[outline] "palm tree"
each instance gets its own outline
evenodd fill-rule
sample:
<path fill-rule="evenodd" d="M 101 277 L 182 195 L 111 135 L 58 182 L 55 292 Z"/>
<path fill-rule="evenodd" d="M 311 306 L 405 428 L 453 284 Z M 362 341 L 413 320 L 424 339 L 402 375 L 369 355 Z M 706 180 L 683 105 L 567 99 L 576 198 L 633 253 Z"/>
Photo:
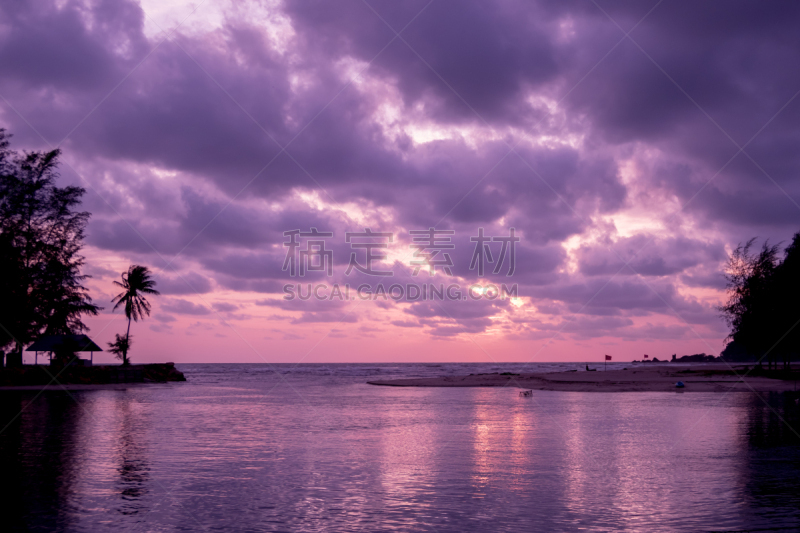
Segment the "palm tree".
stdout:
<path fill-rule="evenodd" d="M 138 265 L 131 265 L 126 273 L 121 274 L 122 281 L 114 281 L 115 284 L 124 289 L 124 291 L 111 300 L 115 302 L 114 311 L 124 303 L 125 309 L 125 314 L 128 319 L 128 326 L 122 351 L 123 365 L 128 365 L 127 351 L 130 345 L 130 331 L 131 319 L 136 321 L 150 315 L 151 307 L 144 295 L 148 294 L 157 295 L 161 294 L 153 287 L 157 284 L 150 276 L 150 272 L 147 267 Z"/>

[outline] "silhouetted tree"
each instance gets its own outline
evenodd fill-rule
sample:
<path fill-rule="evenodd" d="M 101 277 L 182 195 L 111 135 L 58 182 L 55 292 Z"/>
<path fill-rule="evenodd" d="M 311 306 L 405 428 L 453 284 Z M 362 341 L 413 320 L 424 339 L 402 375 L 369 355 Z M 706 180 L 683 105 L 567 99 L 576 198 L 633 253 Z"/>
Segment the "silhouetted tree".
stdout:
<path fill-rule="evenodd" d="M 130 344 L 130 330 L 131 320 L 137 321 L 145 316 L 149 316 L 151 308 L 149 303 L 145 297 L 146 294 L 156 295 L 160 294 L 155 288 L 156 282 L 151 278 L 149 269 L 145 266 L 131 265 L 127 271 L 121 275 L 122 281 L 114 281 L 114 284 L 125 289 L 111 301 L 115 303 L 114 310 L 124 304 L 125 308 L 125 314 L 128 319 L 125 348 L 122 352 L 123 365 L 128 365 L 127 350 Z"/>
<path fill-rule="evenodd" d="M 778 336 L 775 350 L 778 355 L 782 356 L 784 366 L 788 367 L 792 359 L 797 359 L 800 351 L 800 233 L 795 233 L 792 242 L 785 250 L 785 255 L 783 260 L 776 269 L 774 277 L 774 327 Z"/>
<path fill-rule="evenodd" d="M 755 238 L 737 247 L 730 257 L 726 270 L 727 287 L 729 295 L 727 303 L 719 308 L 731 328 L 729 339 L 756 356 L 760 360 L 766 357 L 770 367 L 780 354 L 786 367 L 790 359 L 798 351 L 800 310 L 797 304 L 800 288 L 797 277 L 800 272 L 800 233 L 794 236 L 793 242 L 786 250 L 783 262 L 778 259 L 778 247 L 765 242 L 758 254 L 751 251 Z"/>
<path fill-rule="evenodd" d="M 108 343 L 109 351 L 114 354 L 119 359 L 123 360 L 123 364 L 127 364 L 127 354 L 132 343 L 132 338 L 129 334 L 124 336 L 115 333 L 115 341 L 111 343 Z"/>
<path fill-rule="evenodd" d="M 88 276 L 79 273 L 85 259 L 79 254 L 83 244 L 84 229 L 91 214 L 77 210 L 85 190 L 74 186 L 56 187 L 59 150 L 19 154 L 9 149 L 9 134 L 0 128 L 0 256 L 3 260 L 0 280 L 0 348 L 14 344 L 18 350 L 41 334 L 71 334 L 89 330 L 81 319 L 83 314 L 96 315 L 100 307 L 93 304 L 83 283 Z"/>

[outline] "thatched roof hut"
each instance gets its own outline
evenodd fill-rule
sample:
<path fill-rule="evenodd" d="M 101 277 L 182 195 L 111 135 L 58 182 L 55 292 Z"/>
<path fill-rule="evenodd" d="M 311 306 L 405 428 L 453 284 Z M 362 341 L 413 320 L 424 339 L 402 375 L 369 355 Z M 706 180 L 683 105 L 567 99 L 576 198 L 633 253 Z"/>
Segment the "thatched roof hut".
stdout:
<path fill-rule="evenodd" d="M 42 337 L 38 339 L 25 350 L 29 352 L 58 352 L 62 350 L 68 350 L 72 352 L 85 352 L 104 351 L 85 334 L 76 334 L 74 335 L 54 335 Z M 90 357 L 93 361 L 93 352 Z"/>
<path fill-rule="evenodd" d="M 38 339 L 25 350 L 28 351 L 35 351 L 52 352 L 57 351 L 63 347 L 72 349 L 75 351 L 90 351 L 104 351 L 85 334 L 78 334 L 76 335 L 55 335 L 42 337 Z"/>

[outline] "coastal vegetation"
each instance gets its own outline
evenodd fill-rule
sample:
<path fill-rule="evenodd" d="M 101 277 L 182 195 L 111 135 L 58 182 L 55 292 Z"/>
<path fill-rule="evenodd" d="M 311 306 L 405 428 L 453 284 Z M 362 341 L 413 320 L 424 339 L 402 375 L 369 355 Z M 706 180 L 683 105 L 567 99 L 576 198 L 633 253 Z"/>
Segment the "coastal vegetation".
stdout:
<path fill-rule="evenodd" d="M 100 350 L 88 337 L 77 335 L 89 329 L 82 319 L 87 315 L 97 315 L 102 308 L 94 304 L 84 284 L 90 276 L 81 273 L 85 260 L 81 254 L 90 213 L 79 210 L 85 189 L 74 186 L 57 187 L 60 150 L 19 152 L 10 149 L 11 134 L 0 128 L 0 256 L 2 260 L 0 279 L 0 350 L 14 350 L 16 365 L 22 365 L 21 351 L 35 340 L 52 349 L 53 361 L 61 366 L 58 376 L 58 384 L 90 385 L 143 381 L 184 381 L 184 376 L 170 363 L 130 366 L 128 356 L 131 344 L 130 323 L 150 314 L 151 307 L 144 295 L 159 295 L 149 268 L 132 264 L 115 284 L 124 290 L 112 300 L 116 308 L 123 306 L 129 324 L 125 335 L 117 335 L 110 348 L 123 362 L 122 366 L 86 366 L 76 356 L 77 351 Z M 38 386 L 52 384 L 55 378 L 40 364 L 0 369 L 0 386 Z"/>
<path fill-rule="evenodd" d="M 0 255 L 3 259 L 3 269 L 0 281 L 0 349 L 9 348 L 17 352 L 41 336 L 78 334 L 89 330 L 81 318 L 86 315 L 97 315 L 102 308 L 94 304 L 84 283 L 90 276 L 83 274 L 84 258 L 80 253 L 84 243 L 85 229 L 91 214 L 79 209 L 85 190 L 75 186 L 57 187 L 60 150 L 19 153 L 10 149 L 10 134 L 0 128 Z M 131 342 L 130 324 L 150 314 L 151 307 L 145 296 L 158 294 L 149 268 L 132 264 L 115 284 L 124 290 L 112 300 L 115 310 L 122 305 L 129 324 L 125 336 L 117 334 L 109 348 L 128 366 Z M 72 356 L 81 347 L 68 345 L 72 339 L 67 339 L 56 353 L 56 359 Z"/>
<path fill-rule="evenodd" d="M 91 214 L 78 210 L 85 189 L 76 186 L 56 187 L 60 150 L 17 153 L 9 148 L 10 134 L 0 128 L 0 255 L 3 259 L 3 271 L 0 277 L 0 348 L 12 347 L 17 352 L 41 335 L 75 334 L 89 330 L 82 320 L 83 315 L 96 315 L 101 308 L 94 304 L 83 283 L 89 276 L 80 273 L 85 260 L 80 254 L 84 238 L 84 230 Z"/>
<path fill-rule="evenodd" d="M 114 310 L 123 305 L 125 314 L 128 320 L 128 325 L 125 338 L 117 334 L 114 342 L 109 344 L 110 350 L 123 360 L 123 365 L 129 365 L 128 353 L 131 343 L 130 330 L 131 320 L 136 321 L 150 315 L 151 306 L 144 295 L 157 295 L 161 294 L 155 288 L 156 282 L 152 278 L 149 270 L 146 266 L 136 265 L 131 265 L 127 271 L 121 275 L 121 281 L 114 280 L 114 284 L 125 289 L 111 301 L 115 304 Z"/>
<path fill-rule="evenodd" d="M 115 341 L 108 343 L 109 351 L 114 354 L 117 358 L 122 360 L 124 365 L 130 364 L 127 355 L 132 342 L 132 340 L 129 333 L 126 335 L 115 334 Z"/>
<path fill-rule="evenodd" d="M 753 250 L 755 239 L 739 245 L 730 256 L 726 270 L 728 300 L 719 309 L 731 328 L 729 348 L 733 345 L 753 356 L 760 362 L 766 360 L 770 369 L 781 360 L 785 369 L 789 368 L 791 360 L 797 359 L 800 352 L 800 308 L 797 304 L 800 299 L 800 233 L 796 233 L 781 260 L 778 245 L 763 244 L 759 253 Z"/>

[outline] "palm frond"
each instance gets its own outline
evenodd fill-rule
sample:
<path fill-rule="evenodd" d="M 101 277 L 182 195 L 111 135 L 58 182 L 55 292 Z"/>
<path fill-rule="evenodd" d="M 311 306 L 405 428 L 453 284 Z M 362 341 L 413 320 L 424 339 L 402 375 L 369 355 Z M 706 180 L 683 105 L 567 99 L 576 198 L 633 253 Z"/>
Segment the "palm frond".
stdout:
<path fill-rule="evenodd" d="M 126 290 L 112 299 L 115 310 L 119 307 L 124 304 L 126 317 L 135 321 L 138 321 L 146 316 L 150 316 L 151 306 L 143 294 L 154 295 L 161 294 L 155 289 L 156 281 L 152 279 L 148 268 L 140 265 L 130 265 L 127 271 L 121 275 L 121 281 L 115 279 L 114 284 Z"/>

